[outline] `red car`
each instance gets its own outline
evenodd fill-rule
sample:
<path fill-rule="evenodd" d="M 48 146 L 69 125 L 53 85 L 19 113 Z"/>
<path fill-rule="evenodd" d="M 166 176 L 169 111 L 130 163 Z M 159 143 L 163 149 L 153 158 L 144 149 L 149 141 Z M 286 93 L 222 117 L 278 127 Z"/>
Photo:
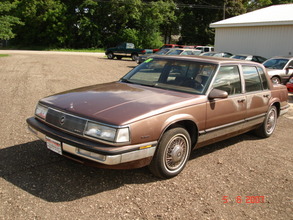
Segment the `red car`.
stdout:
<path fill-rule="evenodd" d="M 288 90 L 288 92 L 293 93 L 293 77 L 291 77 L 289 81 L 290 82 L 287 82 L 286 86 Z"/>

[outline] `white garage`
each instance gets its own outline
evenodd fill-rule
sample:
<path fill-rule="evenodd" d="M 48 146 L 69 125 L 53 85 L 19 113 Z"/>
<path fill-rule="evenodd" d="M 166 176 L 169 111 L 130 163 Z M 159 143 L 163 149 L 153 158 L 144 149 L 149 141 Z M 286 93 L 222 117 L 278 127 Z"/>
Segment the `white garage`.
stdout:
<path fill-rule="evenodd" d="M 210 24 L 210 28 L 215 28 L 215 50 L 230 52 L 234 54 L 249 54 L 262 56 L 268 58 L 275 56 L 293 56 L 293 4 L 282 4 L 280 5 L 275 5 L 224 20 Z"/>

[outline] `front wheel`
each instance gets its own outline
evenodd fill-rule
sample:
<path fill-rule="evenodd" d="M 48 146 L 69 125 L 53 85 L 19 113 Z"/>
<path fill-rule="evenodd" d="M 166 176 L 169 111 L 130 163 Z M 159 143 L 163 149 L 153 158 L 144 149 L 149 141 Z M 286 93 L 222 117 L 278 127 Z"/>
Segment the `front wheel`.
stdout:
<path fill-rule="evenodd" d="M 110 51 L 107 55 L 107 58 L 110 59 L 114 59 L 114 54 L 111 52 Z"/>
<path fill-rule="evenodd" d="M 261 137 L 266 138 L 272 135 L 275 129 L 277 122 L 278 113 L 277 115 L 277 109 L 275 106 L 271 106 L 268 111 L 264 121 L 262 125 L 258 128 L 255 131 L 256 135 L 260 136 Z"/>
<path fill-rule="evenodd" d="M 157 150 L 149 166 L 150 171 L 157 177 L 166 178 L 170 178 L 175 176 L 179 174 L 184 168 L 189 158 L 190 153 L 191 149 L 191 142 L 189 133 L 183 128 L 179 127 L 168 130 L 164 133 L 160 142 Z"/>

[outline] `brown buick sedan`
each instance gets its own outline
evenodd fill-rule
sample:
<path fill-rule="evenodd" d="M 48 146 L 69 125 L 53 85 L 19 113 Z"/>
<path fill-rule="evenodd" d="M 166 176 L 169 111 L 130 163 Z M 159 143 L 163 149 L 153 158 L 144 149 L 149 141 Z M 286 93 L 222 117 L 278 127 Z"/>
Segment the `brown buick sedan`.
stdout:
<path fill-rule="evenodd" d="M 41 99 L 37 105 L 34 117 L 27 119 L 29 129 L 47 144 L 48 149 L 79 162 L 98 165 L 105 168 L 124 169 L 142 167 L 148 165 L 153 174 L 160 177 L 167 178 L 175 176 L 181 172 L 187 163 L 191 150 L 252 130 L 260 137 L 269 137 L 274 131 L 278 117 L 288 111 L 289 106 L 287 102 L 288 96 L 286 87 L 282 85 L 272 85 L 263 65 L 254 62 L 221 58 L 176 56 L 161 56 L 149 59 L 132 70 L 117 82 L 95 85 L 64 92 Z"/>

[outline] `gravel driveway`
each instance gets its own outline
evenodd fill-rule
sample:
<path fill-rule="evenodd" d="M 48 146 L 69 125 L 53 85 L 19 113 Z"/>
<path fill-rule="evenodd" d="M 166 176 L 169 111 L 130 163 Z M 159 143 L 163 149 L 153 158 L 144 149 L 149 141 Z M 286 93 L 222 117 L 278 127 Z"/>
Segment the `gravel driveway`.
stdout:
<path fill-rule="evenodd" d="M 0 219 L 149 219 L 279 219 L 293 219 L 293 106 L 287 115 L 279 118 L 277 129 L 270 139 L 259 139 L 249 133 L 194 151 L 184 171 L 177 177 L 167 180 L 161 180 L 152 176 L 147 168 L 117 171 L 83 166 L 47 150 L 44 144 L 28 132 L 25 119 L 33 115 L 36 102 L 44 96 L 78 87 L 117 80 L 135 66 L 135 62 L 128 60 L 107 60 L 103 54 L 89 53 L 42 52 L 17 51 L 0 51 L 0 54 L 9 54 L 9 57 L 0 57 L 0 122 Z M 256 203 L 257 199 L 264 199 L 264 203 Z"/>

